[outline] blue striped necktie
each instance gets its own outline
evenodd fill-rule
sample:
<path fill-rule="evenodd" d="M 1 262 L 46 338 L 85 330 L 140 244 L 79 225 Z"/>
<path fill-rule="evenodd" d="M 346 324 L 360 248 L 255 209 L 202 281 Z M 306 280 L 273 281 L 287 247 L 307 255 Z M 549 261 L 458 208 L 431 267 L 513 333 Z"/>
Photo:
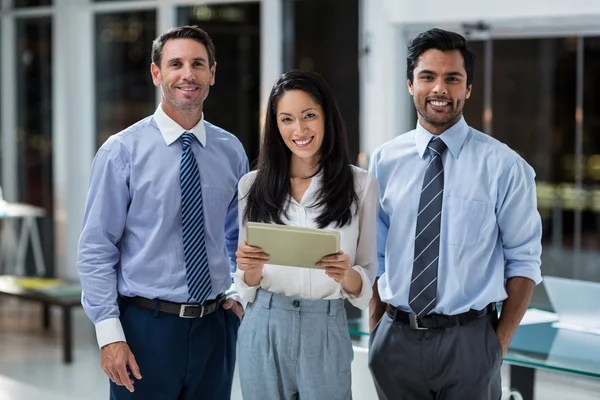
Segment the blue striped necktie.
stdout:
<path fill-rule="evenodd" d="M 205 242 L 204 227 L 204 214 L 200 175 L 198 166 L 191 145 L 194 135 L 188 131 L 181 136 L 182 146 L 182 155 L 180 168 L 182 211 L 182 223 L 184 258 L 189 295 L 200 304 L 205 302 L 212 290 Z"/>
<path fill-rule="evenodd" d="M 433 138 L 428 145 L 431 156 L 423 182 L 419 205 L 415 237 L 415 247 L 412 276 L 409 294 L 409 303 L 414 313 L 420 317 L 428 314 L 436 305 L 437 284 L 440 236 L 444 183 L 444 174 L 442 156 L 447 147 L 441 139 Z"/>

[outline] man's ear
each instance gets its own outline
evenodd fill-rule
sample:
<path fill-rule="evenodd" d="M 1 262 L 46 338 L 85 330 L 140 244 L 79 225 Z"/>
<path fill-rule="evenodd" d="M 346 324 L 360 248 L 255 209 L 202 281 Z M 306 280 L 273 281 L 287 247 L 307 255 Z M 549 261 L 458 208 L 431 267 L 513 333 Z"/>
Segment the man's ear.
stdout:
<path fill-rule="evenodd" d="M 212 87 L 215 83 L 215 79 L 216 73 L 217 62 L 215 61 L 210 69 L 211 73 L 211 79 L 210 84 Z"/>
<path fill-rule="evenodd" d="M 472 84 L 470 85 L 468 85 L 466 93 L 466 99 L 469 99 L 471 94 L 472 88 Z"/>
<path fill-rule="evenodd" d="M 407 82 L 408 90 L 411 96 L 415 95 L 414 94 L 413 84 L 412 83 L 410 79 L 408 79 Z"/>
<path fill-rule="evenodd" d="M 156 86 L 154 87 L 159 87 L 161 83 L 160 78 L 160 70 L 158 66 L 154 63 L 152 63 L 151 66 L 151 72 L 153 84 Z"/>

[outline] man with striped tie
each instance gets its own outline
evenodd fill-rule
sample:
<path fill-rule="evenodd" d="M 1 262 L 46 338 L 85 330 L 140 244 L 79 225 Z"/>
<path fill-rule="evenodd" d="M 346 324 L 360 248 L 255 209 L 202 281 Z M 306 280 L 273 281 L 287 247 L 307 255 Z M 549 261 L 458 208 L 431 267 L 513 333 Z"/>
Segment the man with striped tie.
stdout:
<path fill-rule="evenodd" d="M 501 396 L 500 367 L 511 339 L 528 306 L 535 285 L 541 281 L 541 220 L 537 210 L 534 171 L 520 156 L 500 142 L 468 126 L 461 113 L 471 92 L 474 70 L 474 56 L 463 37 L 456 33 L 433 29 L 417 36 L 409 45 L 407 61 L 408 90 L 413 97 L 418 116 L 417 128 L 377 148 L 372 157 L 370 169 L 380 182 L 380 207 L 378 227 L 379 280 L 375 283 L 370 316 L 371 330 L 369 363 L 380 399 L 409 400 L 498 400 Z M 496 302 L 504 302 L 500 318 L 496 309 Z"/>
<path fill-rule="evenodd" d="M 154 85 L 161 88 L 161 103 L 153 114 L 108 139 L 97 152 L 91 170 L 90 186 L 79 247 L 78 268 L 83 288 L 82 303 L 87 314 L 95 325 L 98 343 L 101 349 L 101 366 L 111 380 L 110 399 L 178 400 L 207 399 L 229 399 L 235 362 L 237 332 L 242 310 L 232 285 L 238 237 L 237 182 L 248 170 L 248 161 L 241 143 L 231 134 L 207 122 L 203 114 L 203 104 L 215 79 L 216 66 L 214 45 L 208 34 L 197 27 L 188 26 L 170 29 L 153 42 L 151 72 Z"/>

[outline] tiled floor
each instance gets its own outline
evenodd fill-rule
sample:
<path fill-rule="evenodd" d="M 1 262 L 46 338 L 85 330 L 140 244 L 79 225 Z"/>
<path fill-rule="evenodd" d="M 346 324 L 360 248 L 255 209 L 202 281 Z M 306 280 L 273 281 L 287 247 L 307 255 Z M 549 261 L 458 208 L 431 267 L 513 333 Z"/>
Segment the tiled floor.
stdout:
<path fill-rule="evenodd" d="M 74 311 L 74 362 L 67 366 L 61 362 L 61 350 L 59 331 L 60 314 L 53 315 L 53 327 L 47 334 L 42 329 L 40 308 L 34 304 L 20 302 L 14 299 L 0 298 L 0 400 L 108 400 L 108 380 L 99 366 L 99 353 L 95 339 L 94 328 L 81 309 Z M 236 378 L 233 390 L 232 400 L 241 400 L 238 381 Z"/>
<path fill-rule="evenodd" d="M 13 299 L 0 299 L 0 379 L 0 398 L 4 400 L 54 399 L 83 400 L 107 399 L 108 384 L 99 366 L 99 355 L 95 341 L 93 328 L 81 310 L 74 311 L 74 363 L 68 366 L 61 363 L 61 351 L 59 331 L 59 315 L 53 315 L 53 323 L 50 331 L 45 333 L 41 327 L 41 315 L 38 305 L 20 302 Z M 40 392 L 44 393 L 43 397 L 38 396 Z"/>
<path fill-rule="evenodd" d="M 61 363 L 61 350 L 59 332 L 59 315 L 55 315 L 53 327 L 47 334 L 41 328 L 41 316 L 39 307 L 11 299 L 0 298 L 0 400 L 108 400 L 108 381 L 99 367 L 99 353 L 95 340 L 93 327 L 81 310 L 74 312 L 74 338 L 75 342 L 74 361 L 70 366 Z M 542 371 L 537 371 L 536 400 L 590 400 L 600 398 L 600 381 Z M 241 400 L 237 375 L 235 376 L 232 400 Z M 505 377 L 507 372 L 506 366 L 503 372 Z M 354 400 L 375 400 L 358 398 Z"/>

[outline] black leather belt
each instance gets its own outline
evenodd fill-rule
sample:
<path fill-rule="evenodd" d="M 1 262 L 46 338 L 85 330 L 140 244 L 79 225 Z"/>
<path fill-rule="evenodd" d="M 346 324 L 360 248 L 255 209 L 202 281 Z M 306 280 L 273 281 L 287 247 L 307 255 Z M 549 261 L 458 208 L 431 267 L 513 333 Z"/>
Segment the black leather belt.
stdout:
<path fill-rule="evenodd" d="M 464 313 L 455 315 L 429 314 L 423 317 L 418 317 L 414 314 L 408 313 L 399 309 L 389 304 L 386 311 L 392 320 L 408 325 L 413 329 L 418 330 L 440 329 L 447 328 L 457 325 L 463 325 L 474 320 L 485 316 L 496 310 L 495 303 L 491 303 L 482 310 L 471 310 Z"/>
<path fill-rule="evenodd" d="M 225 294 L 221 294 L 215 299 L 207 301 L 201 305 L 197 304 L 183 304 L 154 299 L 149 299 L 142 297 L 122 297 L 127 301 L 145 308 L 155 310 L 158 308 L 159 311 L 177 315 L 182 318 L 200 318 L 209 315 L 218 309 L 226 299 Z"/>

